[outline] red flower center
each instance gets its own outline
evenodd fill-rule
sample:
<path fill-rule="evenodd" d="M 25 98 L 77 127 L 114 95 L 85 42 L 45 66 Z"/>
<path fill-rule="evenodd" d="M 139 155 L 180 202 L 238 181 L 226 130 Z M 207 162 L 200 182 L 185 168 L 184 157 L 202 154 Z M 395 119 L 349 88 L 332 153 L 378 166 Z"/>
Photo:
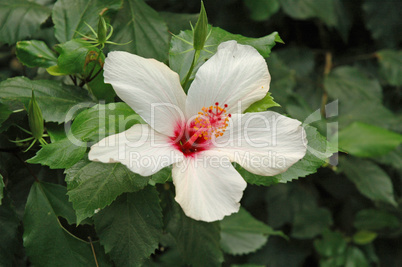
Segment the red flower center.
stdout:
<path fill-rule="evenodd" d="M 175 136 L 171 138 L 174 143 L 174 146 L 186 156 L 192 156 L 197 153 L 208 149 L 211 145 L 212 138 L 216 138 L 223 135 L 228 125 L 229 118 L 232 115 L 226 113 L 227 103 L 222 108 L 217 101 L 214 106 L 210 106 L 209 108 L 203 107 L 201 112 L 199 112 L 197 116 L 190 124 L 186 126 L 184 130 L 179 126 L 175 131 Z"/>

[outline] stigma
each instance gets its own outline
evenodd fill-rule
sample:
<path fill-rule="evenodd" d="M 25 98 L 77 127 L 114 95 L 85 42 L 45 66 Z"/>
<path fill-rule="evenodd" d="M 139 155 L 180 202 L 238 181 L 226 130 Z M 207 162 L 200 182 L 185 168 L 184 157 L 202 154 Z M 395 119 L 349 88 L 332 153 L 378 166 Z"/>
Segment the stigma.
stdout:
<path fill-rule="evenodd" d="M 203 107 L 196 117 L 184 130 L 180 129 L 175 132 L 174 142 L 174 146 L 182 152 L 186 156 L 191 156 L 201 151 L 208 149 L 211 145 L 211 140 L 214 138 L 218 138 L 224 134 L 228 125 L 231 114 L 227 112 L 227 104 L 220 106 L 218 101 L 215 104 L 208 107 Z"/>

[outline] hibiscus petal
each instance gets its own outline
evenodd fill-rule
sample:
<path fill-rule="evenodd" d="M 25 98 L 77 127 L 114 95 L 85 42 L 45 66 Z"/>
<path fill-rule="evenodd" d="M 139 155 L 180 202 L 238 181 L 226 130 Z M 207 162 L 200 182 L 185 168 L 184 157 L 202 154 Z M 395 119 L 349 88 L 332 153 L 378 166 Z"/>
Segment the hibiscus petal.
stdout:
<path fill-rule="evenodd" d="M 172 71 L 164 64 L 153 59 L 147 59 L 125 52 L 119 52 L 110 52 L 105 60 L 104 71 L 105 82 L 111 84 L 119 97 L 131 107 L 136 112 L 153 128 L 157 131 L 173 137 L 174 128 L 178 122 L 184 122 L 184 111 L 186 95 L 181 87 L 178 74 Z"/>
<path fill-rule="evenodd" d="M 215 153 L 227 155 L 233 161 L 238 163 L 247 170 L 255 174 L 266 176 L 272 176 L 284 172 L 292 165 L 302 158 L 303 158 L 306 152 L 307 144 L 306 134 L 299 121 L 292 119 L 271 111 L 266 112 L 239 114 L 233 114 L 228 127 L 224 135 L 215 139 L 215 146 L 213 149 Z"/>
<path fill-rule="evenodd" d="M 143 176 L 148 176 L 153 174 L 165 167 L 182 160 L 183 154 L 173 147 L 170 143 L 170 138 L 155 131 L 150 126 L 143 124 L 137 124 L 127 130 L 121 133 L 104 138 L 98 143 L 92 146 L 88 156 L 90 160 L 108 163 L 119 162 L 127 166 L 130 170 Z"/>
<path fill-rule="evenodd" d="M 172 176 L 176 191 L 176 195 L 175 199 L 180 205 L 186 215 L 196 220 L 200 220 L 210 222 L 223 219 L 223 217 L 238 212 L 240 206 L 239 202 L 247 185 L 244 180 L 231 164 L 227 157 L 218 157 L 213 154 L 203 152 L 192 157 L 188 157 L 183 161 L 173 165 Z"/>
<path fill-rule="evenodd" d="M 186 114 L 190 116 L 197 114 L 204 106 L 209 107 L 217 102 L 222 105 L 228 104 L 227 112 L 231 113 L 241 113 L 253 103 L 263 98 L 267 93 L 269 89 L 270 77 L 266 63 L 263 57 L 252 46 L 238 44 L 234 41 L 230 41 L 219 44 L 217 53 L 201 66 L 196 75 L 190 87 L 186 104 Z"/>

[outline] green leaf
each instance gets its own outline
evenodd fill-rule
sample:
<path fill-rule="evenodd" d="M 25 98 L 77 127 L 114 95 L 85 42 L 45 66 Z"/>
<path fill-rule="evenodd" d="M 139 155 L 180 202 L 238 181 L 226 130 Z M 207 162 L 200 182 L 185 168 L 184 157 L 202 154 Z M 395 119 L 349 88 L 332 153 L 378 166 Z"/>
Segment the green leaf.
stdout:
<path fill-rule="evenodd" d="M 339 122 L 339 127 L 340 129 L 344 128 L 350 124 L 354 122 L 359 121 L 365 123 L 374 125 L 388 129 L 392 128 L 393 124 L 399 124 L 398 119 L 392 112 L 381 104 L 374 104 L 368 101 L 363 101 L 359 102 L 355 102 L 355 106 L 344 110 L 345 102 L 339 102 L 340 108 L 340 114 L 338 118 Z"/>
<path fill-rule="evenodd" d="M 370 243 L 374 241 L 378 235 L 376 232 L 374 232 L 366 230 L 361 230 L 353 235 L 352 240 L 353 238 L 353 242 L 359 245 L 365 245 Z"/>
<path fill-rule="evenodd" d="M 168 214 L 164 215 L 164 219 L 168 220 L 166 230 L 172 238 L 174 244 L 168 244 L 176 250 L 185 263 L 196 267 L 200 266 L 221 266 L 223 259 L 223 255 L 220 246 L 220 230 L 218 222 L 208 223 L 201 221 L 197 221 L 190 218 L 185 215 L 179 205 L 174 200 L 172 195 L 168 200 L 163 200 L 164 205 L 170 205 L 170 209 Z"/>
<path fill-rule="evenodd" d="M 0 247 L 0 266 L 10 267 L 15 265 L 12 264 L 15 260 L 14 255 L 20 242 L 19 228 L 20 222 L 11 203 L 11 201 L 8 197 L 4 197 L 2 205 L 0 205 L 0 234 L 1 238 Z"/>
<path fill-rule="evenodd" d="M 163 184 L 167 182 L 172 180 L 172 167 L 170 166 L 164 168 L 158 172 L 152 175 L 152 177 L 149 182 L 149 183 L 153 185 L 157 183 Z"/>
<path fill-rule="evenodd" d="M 144 123 L 140 116 L 136 114 L 128 105 L 122 102 L 118 103 L 112 103 L 105 105 L 99 104 L 78 114 L 71 126 L 71 133 L 73 138 L 84 141 L 97 141 L 110 135 L 122 132 L 137 123 Z"/>
<path fill-rule="evenodd" d="M 349 180 L 351 180 L 356 186 L 360 193 L 374 201 L 379 201 L 387 203 L 394 206 L 398 206 L 394 198 L 393 188 L 391 180 L 387 173 L 382 170 L 379 166 L 374 163 L 369 161 L 351 157 L 341 157 L 340 160 L 340 170 L 345 173 Z"/>
<path fill-rule="evenodd" d="M 320 234 L 329 227 L 333 223 L 330 211 L 324 208 L 311 207 L 295 214 L 292 231 L 291 235 L 295 238 L 304 239 L 314 238 L 316 236 Z"/>
<path fill-rule="evenodd" d="M 322 237 L 321 239 L 316 239 L 314 242 L 314 246 L 317 252 L 321 255 L 327 258 L 329 258 L 343 255 L 346 251 L 347 247 L 347 243 L 345 239 L 340 232 L 333 232 L 329 230 L 326 230 L 328 231 L 323 232 Z"/>
<path fill-rule="evenodd" d="M 90 32 L 89 27 L 84 23 L 86 23 L 95 28 L 96 28 L 98 21 L 100 12 L 106 8 L 109 10 L 118 10 L 121 6 L 121 0 L 58 0 L 53 8 L 52 14 L 52 18 L 55 25 L 55 36 L 60 43 L 66 42 L 74 38 L 78 38 L 82 37 L 77 33 L 86 34 Z"/>
<path fill-rule="evenodd" d="M 251 19 L 255 20 L 256 21 L 261 21 L 266 20 L 276 13 L 279 9 L 280 6 L 278 0 L 243 0 L 245 5 L 249 10 Z"/>
<path fill-rule="evenodd" d="M 347 267 L 368 267 L 370 266 L 364 254 L 359 248 L 353 246 L 349 246 L 346 252 L 346 261 L 344 266 Z"/>
<path fill-rule="evenodd" d="M 74 39 L 64 43 L 57 46 L 56 45 L 56 49 L 60 54 L 57 61 L 58 71 L 65 74 L 65 75 L 79 73 L 79 74 L 83 73 L 86 69 L 87 65 L 87 57 L 90 52 L 93 51 L 98 55 L 100 51 L 92 45 L 86 41 L 82 39 Z M 104 58 L 103 54 L 99 57 L 102 61 Z"/>
<path fill-rule="evenodd" d="M 262 247 L 267 242 L 269 235 L 279 235 L 285 238 L 287 237 L 282 232 L 273 230 L 272 228 L 257 220 L 244 209 L 240 208 L 239 212 L 224 218 L 221 222 L 221 239 L 220 243 L 223 250 L 227 253 L 234 255 L 245 254 L 253 252 Z"/>
<path fill-rule="evenodd" d="M 24 233 L 23 238 L 26 251 L 31 263 L 38 266 L 95 266 L 95 261 L 89 244 L 69 233 L 60 223 L 58 216 L 66 211 L 66 209 L 73 210 L 65 207 L 69 205 L 65 195 L 66 189 L 58 185 L 35 182 L 32 187 L 27 200 L 24 217 Z"/>
<path fill-rule="evenodd" d="M 335 0 L 280 0 L 281 7 L 286 14 L 295 19 L 303 20 L 311 18 L 318 18 L 322 20 L 327 26 L 337 28 L 340 32 L 342 36 L 345 41 L 347 40 L 348 34 L 351 24 L 350 19 L 344 9 L 342 2 L 338 0 L 334 1 Z"/>
<path fill-rule="evenodd" d="M 3 182 L 3 177 L 0 173 L 0 205 L 2 204 L 3 194 L 4 194 L 3 191 L 5 187 L 4 180 Z"/>
<path fill-rule="evenodd" d="M 84 219 L 93 215 L 97 209 L 102 209 L 109 205 L 121 194 L 127 192 L 135 192 L 145 187 L 148 183 L 148 178 L 133 173 L 124 166 L 119 163 L 113 163 L 107 164 L 96 162 L 92 162 L 85 158 L 65 171 L 69 200 L 72 202 L 77 215 L 77 225 Z"/>
<path fill-rule="evenodd" d="M 64 140 L 49 144 L 44 146 L 38 151 L 36 155 L 27 161 L 28 163 L 35 164 L 39 164 L 48 166 L 52 169 L 64 169 L 70 167 L 76 163 L 84 156 L 87 149 L 85 145 L 78 146 L 72 143 L 69 139 L 64 139 Z"/>
<path fill-rule="evenodd" d="M 380 72 L 389 84 L 395 86 L 402 86 L 402 72 L 401 68 L 402 64 L 402 50 L 381 50 L 376 53 L 380 66 Z"/>
<path fill-rule="evenodd" d="M 280 182 L 281 182 L 281 180 L 275 176 L 263 176 L 251 173 L 243 168 L 238 164 L 236 164 L 235 163 L 236 169 L 247 183 L 258 185 L 268 186 L 276 184 Z"/>
<path fill-rule="evenodd" d="M 210 32 L 207 40 L 198 60 L 195 65 L 192 77 L 193 77 L 200 66 L 208 59 L 215 54 L 220 43 L 231 40 L 236 40 L 238 43 L 253 46 L 264 57 L 269 57 L 272 47 L 278 42 L 283 42 L 276 31 L 271 34 L 260 38 L 250 38 L 240 35 L 232 34 L 224 30 L 217 27 L 209 27 Z M 178 35 L 172 38 L 169 54 L 169 65 L 171 69 L 179 74 L 181 79 L 184 79 L 191 65 L 194 56 L 193 39 L 193 33 L 190 29 L 186 31 L 183 31 Z"/>
<path fill-rule="evenodd" d="M 274 101 L 273 96 L 272 98 L 271 93 L 267 93 L 267 95 L 262 99 L 254 103 L 249 107 L 247 109 L 245 112 L 258 112 L 265 111 L 270 108 L 273 107 L 279 107 L 280 105 Z"/>
<path fill-rule="evenodd" d="M 397 217 L 387 212 L 382 210 L 370 209 L 363 209 L 358 212 L 353 223 L 354 227 L 360 230 L 371 230 L 376 231 L 386 229 L 395 229 L 400 227 L 400 223 Z"/>
<path fill-rule="evenodd" d="M 0 103 L 0 125 L 1 127 L 2 123 L 6 121 L 12 113 L 12 112 L 7 105 Z"/>
<path fill-rule="evenodd" d="M 388 47 L 398 47 L 402 38 L 401 34 L 394 34 L 402 31 L 402 26 L 400 23 L 400 11 L 402 8 L 402 3 L 399 1 L 384 1 L 380 3 L 376 0 L 365 0 L 362 6 L 364 14 L 366 26 L 371 32 L 372 37 L 378 41 L 382 45 Z"/>
<path fill-rule="evenodd" d="M 57 64 L 57 58 L 52 50 L 42 41 L 34 40 L 24 41 L 17 42 L 16 49 L 16 54 L 19 60 L 25 65 L 32 68 L 35 67 L 42 67 L 47 68 Z"/>
<path fill-rule="evenodd" d="M 373 157 L 383 155 L 395 149 L 398 145 L 402 143 L 402 135 L 394 132 L 389 131 L 383 128 L 359 122 L 354 122 L 347 127 L 341 130 L 338 135 L 339 141 L 339 146 L 342 150 L 347 152 L 354 156 L 361 157 Z"/>
<path fill-rule="evenodd" d="M 382 105 L 382 89 L 378 81 L 373 79 L 368 78 L 366 74 L 354 67 L 345 66 L 336 68 L 325 77 L 324 86 L 330 97 L 334 99 L 338 99 L 340 104 L 340 110 L 345 114 L 352 110 L 357 103 L 365 102 L 369 102 L 371 106 Z"/>
<path fill-rule="evenodd" d="M 159 12 L 160 17 L 165 21 L 170 32 L 174 34 L 178 34 L 183 30 L 187 30 L 191 29 L 190 22 L 192 26 L 193 25 L 197 22 L 199 14 L 189 14 L 181 13 L 163 12 Z"/>
<path fill-rule="evenodd" d="M 7 0 L 0 0 L 0 38 L 1 42 L 8 44 L 13 44 L 20 40 L 22 40 L 33 35 L 38 30 L 40 26 L 49 16 L 51 12 L 49 8 L 42 6 L 31 1 L 23 0 L 15 0 L 11 1 Z"/>
<path fill-rule="evenodd" d="M 138 266 L 158 248 L 159 240 L 162 233 L 162 213 L 159 204 L 159 199 L 158 194 L 154 187 L 149 186 L 142 190 L 134 193 L 128 193 L 121 196 L 109 206 L 94 216 L 95 227 L 101 243 L 104 246 L 105 250 L 111 257 L 117 266 Z"/>
<path fill-rule="evenodd" d="M 0 83 L 0 101 L 6 101 L 17 100 L 23 103 L 27 107 L 32 94 L 33 89 L 35 92 L 35 97 L 41 110 L 42 110 L 44 120 L 61 123 L 66 121 L 66 115 L 70 110 L 83 102 L 91 102 L 91 100 L 87 94 L 82 88 L 66 85 L 58 81 L 44 80 L 30 80 L 24 77 L 14 77 Z"/>
<path fill-rule="evenodd" d="M 155 10 L 150 7 L 142 0 L 123 0 L 123 6 L 116 15 L 114 20 L 112 21 L 112 25 L 115 31 L 111 39 L 113 42 L 124 43 L 131 42 L 127 44 L 116 46 L 111 44 L 111 50 L 120 50 L 129 52 L 148 58 L 154 58 L 160 61 L 166 61 L 168 54 L 168 46 L 169 34 L 165 23 Z"/>

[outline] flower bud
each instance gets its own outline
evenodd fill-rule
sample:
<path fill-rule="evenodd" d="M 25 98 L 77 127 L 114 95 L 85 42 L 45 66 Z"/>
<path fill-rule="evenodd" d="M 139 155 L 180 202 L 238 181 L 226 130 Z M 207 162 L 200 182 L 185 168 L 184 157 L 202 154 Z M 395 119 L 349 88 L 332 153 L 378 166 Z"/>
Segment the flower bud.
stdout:
<path fill-rule="evenodd" d="M 107 40 L 107 25 L 105 20 L 100 14 L 98 24 L 98 33 L 97 31 L 98 43 L 100 44 L 104 44 Z"/>
<path fill-rule="evenodd" d="M 204 6 L 203 2 L 201 0 L 201 8 L 197 23 L 195 24 L 193 39 L 194 39 L 193 46 L 195 50 L 202 50 L 204 46 L 207 37 L 208 29 L 208 20 L 206 12 Z"/>
<path fill-rule="evenodd" d="M 42 138 L 44 129 L 44 123 L 42 115 L 42 113 L 38 104 L 35 99 L 34 92 L 33 90 L 32 92 L 32 97 L 29 103 L 28 112 L 28 116 L 29 124 L 32 134 L 35 139 L 39 139 Z"/>

